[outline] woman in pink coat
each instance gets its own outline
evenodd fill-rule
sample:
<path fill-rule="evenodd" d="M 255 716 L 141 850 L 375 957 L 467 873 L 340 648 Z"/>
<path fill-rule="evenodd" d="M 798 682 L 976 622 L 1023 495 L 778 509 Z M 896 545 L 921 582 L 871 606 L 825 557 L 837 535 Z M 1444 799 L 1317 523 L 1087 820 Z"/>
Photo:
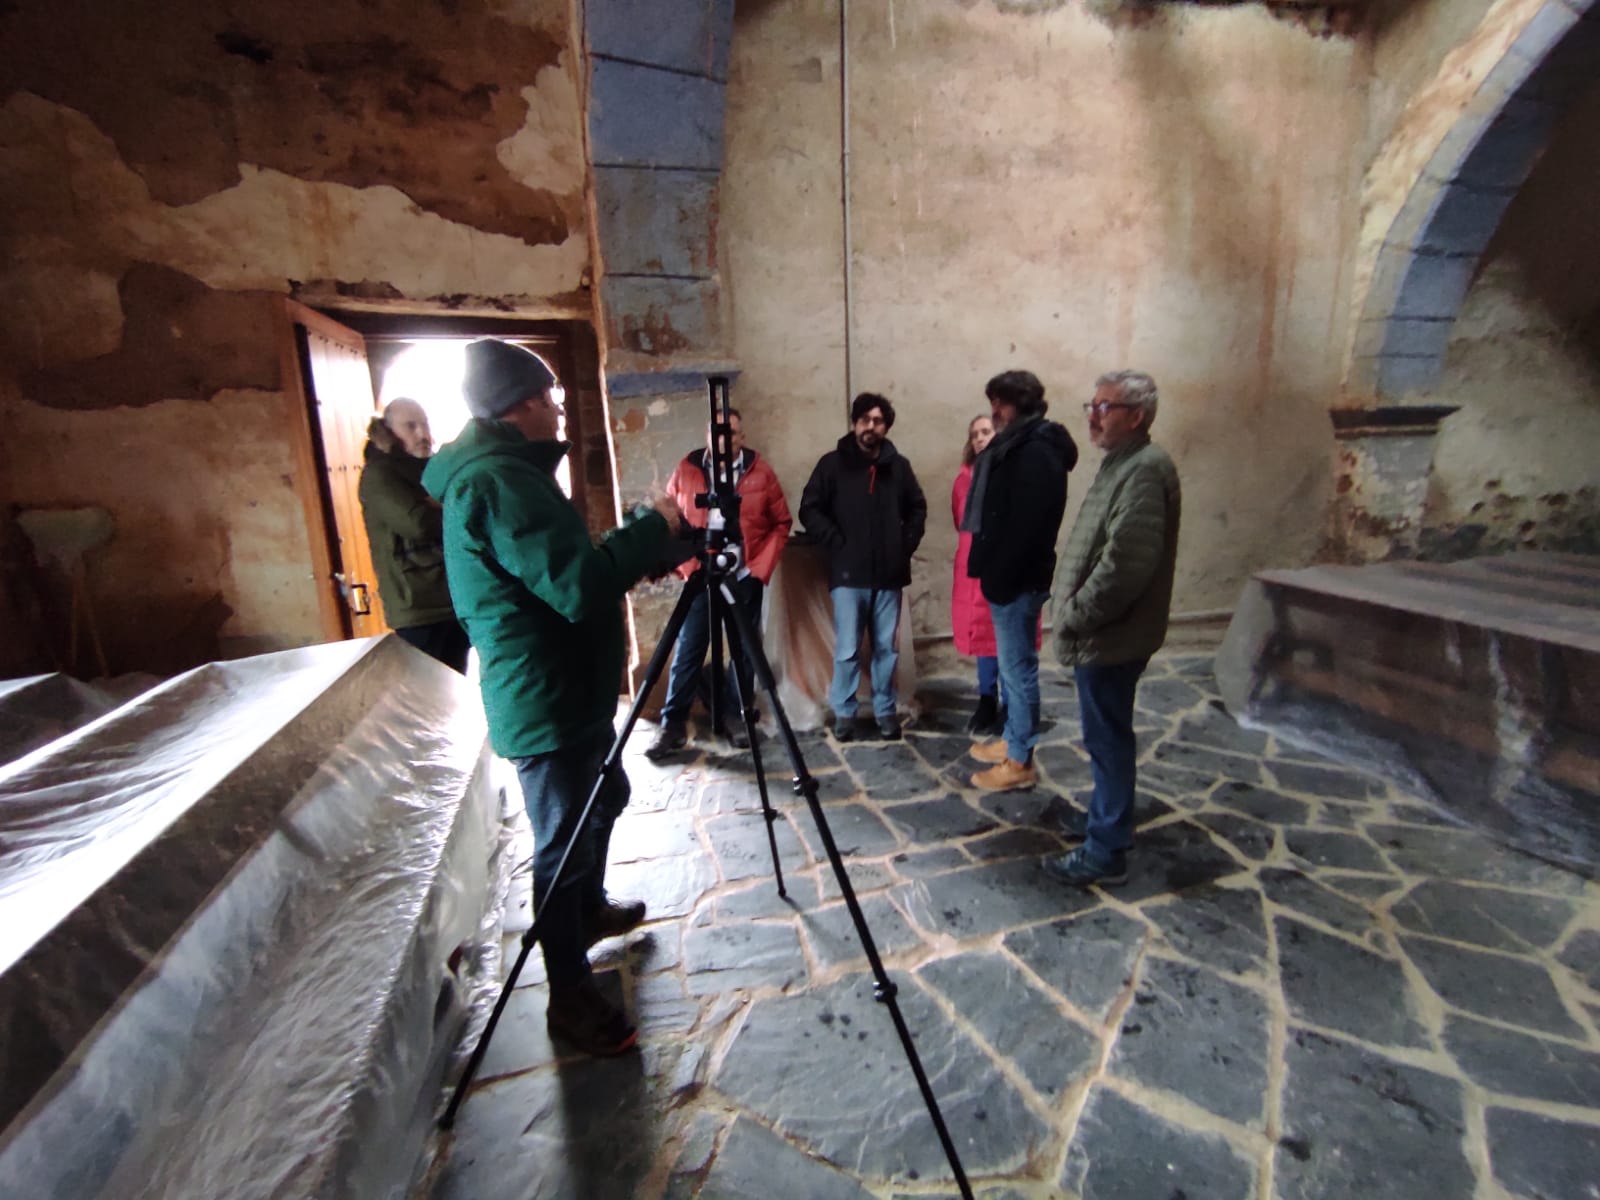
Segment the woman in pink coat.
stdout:
<path fill-rule="evenodd" d="M 982 413 L 970 422 L 962 457 L 962 466 L 954 481 L 951 494 L 952 514 L 958 534 L 951 599 L 951 617 L 955 648 L 963 655 L 977 658 L 978 704 L 967 724 L 968 732 L 983 736 L 998 736 L 1004 725 L 1004 715 L 999 705 L 997 648 L 989 605 L 981 593 L 979 581 L 967 575 L 967 566 L 973 534 L 960 530 L 972 479 L 973 463 L 993 438 L 994 432 L 990 416 Z"/>

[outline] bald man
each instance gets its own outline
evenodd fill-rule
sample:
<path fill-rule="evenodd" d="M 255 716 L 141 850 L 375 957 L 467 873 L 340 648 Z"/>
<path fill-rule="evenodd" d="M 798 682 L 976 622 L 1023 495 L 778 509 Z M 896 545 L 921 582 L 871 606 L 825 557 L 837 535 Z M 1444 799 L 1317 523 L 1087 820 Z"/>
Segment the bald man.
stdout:
<path fill-rule="evenodd" d="M 464 675 L 470 649 L 468 637 L 453 610 L 444 567 L 441 507 L 423 489 L 420 478 L 434 447 L 425 409 L 414 399 L 396 398 L 369 425 L 359 495 L 386 620 L 406 642 Z"/>

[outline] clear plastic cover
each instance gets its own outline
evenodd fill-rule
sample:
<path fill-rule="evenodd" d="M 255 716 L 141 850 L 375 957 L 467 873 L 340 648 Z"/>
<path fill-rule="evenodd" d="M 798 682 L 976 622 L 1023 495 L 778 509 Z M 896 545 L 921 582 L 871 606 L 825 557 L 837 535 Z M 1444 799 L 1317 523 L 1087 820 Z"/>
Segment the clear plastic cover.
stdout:
<path fill-rule="evenodd" d="M 423 1169 L 439 1090 L 470 1008 L 481 1003 L 497 965 L 499 912 L 505 872 L 500 799 L 490 781 L 483 715 L 474 687 L 391 635 L 210 665 L 178 677 L 0 770 L 0 1195 L 42 1197 L 403 1197 Z"/>

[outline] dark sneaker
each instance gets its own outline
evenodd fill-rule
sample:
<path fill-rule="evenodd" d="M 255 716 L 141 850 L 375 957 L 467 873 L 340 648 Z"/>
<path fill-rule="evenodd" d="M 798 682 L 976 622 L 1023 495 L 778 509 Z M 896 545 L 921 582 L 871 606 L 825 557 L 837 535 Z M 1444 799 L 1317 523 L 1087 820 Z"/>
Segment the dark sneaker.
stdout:
<path fill-rule="evenodd" d="M 644 920 L 646 913 L 646 903 L 638 900 L 618 902 L 607 899 L 605 904 L 585 915 L 584 924 L 587 943 L 591 947 L 603 939 L 623 935 L 637 928 Z"/>
<path fill-rule="evenodd" d="M 593 984 L 589 982 L 568 992 L 552 995 L 547 1010 L 547 1028 L 551 1038 L 589 1055 L 607 1057 L 623 1054 L 634 1047 L 638 1040 L 637 1031 L 624 1012 L 610 1004 Z"/>
<path fill-rule="evenodd" d="M 717 733 L 718 737 L 736 750 L 747 750 L 751 744 L 743 725 L 725 725 Z"/>
<path fill-rule="evenodd" d="M 654 761 L 667 757 L 681 750 L 687 745 L 688 739 L 687 723 L 683 721 L 669 719 L 663 723 L 655 739 L 644 752 L 647 758 Z"/>
<path fill-rule="evenodd" d="M 977 706 L 966 724 L 966 731 L 970 734 L 986 734 L 994 724 L 998 710 L 997 698 L 992 695 L 980 696 Z"/>
<path fill-rule="evenodd" d="M 836 742 L 847 743 L 855 741 L 857 737 L 857 723 L 855 718 L 839 718 L 835 723 L 833 730 L 833 735 Z"/>
<path fill-rule="evenodd" d="M 1078 887 L 1098 886 L 1113 887 L 1126 883 L 1128 877 L 1125 854 L 1114 855 L 1109 863 L 1103 865 L 1090 857 L 1085 846 L 1081 846 L 1065 855 L 1043 859 L 1042 866 L 1044 872 L 1058 882 Z"/>
<path fill-rule="evenodd" d="M 888 741 L 896 741 L 902 738 L 902 725 L 896 717 L 891 717 L 877 720 L 877 727 L 880 739 Z"/>
<path fill-rule="evenodd" d="M 1085 811 L 1068 805 L 1059 814 L 1056 820 L 1056 831 L 1067 839 L 1081 841 L 1087 836 L 1088 815 Z"/>

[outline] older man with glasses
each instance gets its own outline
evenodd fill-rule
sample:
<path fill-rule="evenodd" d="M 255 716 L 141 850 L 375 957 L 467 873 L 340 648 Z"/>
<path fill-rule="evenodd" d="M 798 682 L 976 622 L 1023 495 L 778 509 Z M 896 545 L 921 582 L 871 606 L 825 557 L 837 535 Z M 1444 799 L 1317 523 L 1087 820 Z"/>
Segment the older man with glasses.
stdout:
<path fill-rule="evenodd" d="M 1064 832 L 1084 843 L 1066 855 L 1045 860 L 1043 869 L 1056 880 L 1075 886 L 1113 886 L 1127 881 L 1126 855 L 1133 841 L 1137 749 L 1132 726 L 1136 688 L 1150 658 L 1164 643 L 1170 610 L 1181 510 L 1179 478 L 1170 457 L 1149 438 L 1159 399 L 1155 381 L 1147 374 L 1123 369 L 1099 377 L 1093 400 L 1085 405 L 1091 442 L 1106 454 L 1075 521 L 1054 579 L 1054 649 L 1060 663 L 1074 668 L 1084 745 L 1091 759 L 1093 791 L 1087 815 L 1072 810 L 1063 821 Z"/>

